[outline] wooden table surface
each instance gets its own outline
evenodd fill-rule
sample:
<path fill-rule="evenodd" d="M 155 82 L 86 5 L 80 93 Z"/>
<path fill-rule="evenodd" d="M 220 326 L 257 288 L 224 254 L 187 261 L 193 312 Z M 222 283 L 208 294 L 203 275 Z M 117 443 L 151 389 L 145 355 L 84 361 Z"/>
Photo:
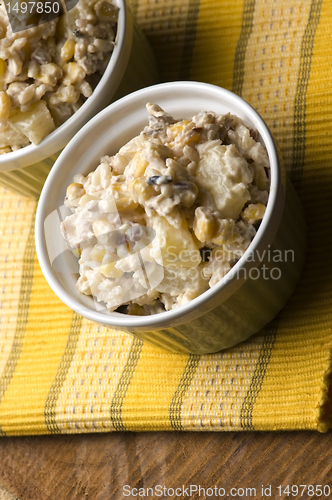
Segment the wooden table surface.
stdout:
<path fill-rule="evenodd" d="M 27 500 L 59 500 L 82 499 L 115 500 L 129 498 L 218 498 L 209 488 L 225 488 L 230 498 L 332 498 L 332 475 L 331 471 L 332 457 L 332 433 L 322 434 L 311 432 L 265 433 L 259 432 L 245 433 L 154 433 L 122 433 L 68 436 L 48 436 L 9 438 L 0 438 L 0 500 L 22 499 Z M 302 495 L 279 495 L 277 486 L 294 485 L 329 485 L 331 493 L 328 497 L 306 492 Z M 196 492 L 190 497 L 185 492 L 179 496 L 170 496 L 172 489 L 161 496 L 146 490 L 157 485 L 164 486 L 169 489 L 199 485 L 206 490 L 206 495 L 201 489 L 201 497 Z M 129 487 L 145 488 L 147 497 L 128 495 Z M 262 484 L 266 488 L 271 484 L 271 495 L 261 495 Z M 238 488 L 237 493 L 232 489 L 233 497 L 230 493 L 231 488 Z"/>

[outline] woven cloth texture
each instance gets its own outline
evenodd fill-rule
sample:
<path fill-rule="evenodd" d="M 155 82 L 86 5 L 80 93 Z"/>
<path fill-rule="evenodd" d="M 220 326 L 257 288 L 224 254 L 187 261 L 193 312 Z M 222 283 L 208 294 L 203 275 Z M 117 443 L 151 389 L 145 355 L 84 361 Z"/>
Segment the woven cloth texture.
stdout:
<path fill-rule="evenodd" d="M 158 63 L 161 81 L 188 79 L 208 82 L 233 90 L 257 109 L 273 132 L 281 148 L 287 169 L 303 204 L 308 226 L 308 248 L 306 265 L 296 292 L 281 313 L 266 329 L 240 345 L 220 353 L 205 356 L 169 354 L 138 340 L 127 334 L 104 328 L 73 313 L 51 291 L 40 270 L 34 249 L 34 218 L 36 202 L 0 188 L 0 294 L 0 435 L 98 432 L 122 430 L 188 430 L 203 431 L 309 429 L 325 431 L 330 427 L 328 388 L 331 369 L 332 321 L 332 235 L 331 226 L 332 204 L 332 2 L 324 0 L 133 0 L 132 11 L 152 47 Z"/>

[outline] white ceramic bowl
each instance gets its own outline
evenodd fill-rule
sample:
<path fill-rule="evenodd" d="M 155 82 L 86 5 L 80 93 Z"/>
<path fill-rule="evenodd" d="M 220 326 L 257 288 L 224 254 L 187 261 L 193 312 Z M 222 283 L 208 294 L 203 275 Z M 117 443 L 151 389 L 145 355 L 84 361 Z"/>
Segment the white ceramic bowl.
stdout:
<path fill-rule="evenodd" d="M 284 305 L 294 290 L 303 266 L 306 236 L 305 223 L 298 198 L 281 166 L 277 148 L 265 123 L 253 108 L 235 94 L 216 86 L 194 82 L 173 82 L 154 86 L 138 91 L 115 102 L 92 119 L 69 143 L 56 162 L 46 182 L 40 198 L 36 218 L 36 248 L 42 271 L 51 287 L 61 300 L 78 313 L 101 324 L 130 332 L 142 339 L 168 350 L 177 352 L 210 353 L 229 347 L 246 339 L 269 322 Z M 63 206 L 66 189 L 75 174 L 80 173 L 87 174 L 98 166 L 100 157 L 106 154 L 115 154 L 121 146 L 141 131 L 147 123 L 147 114 L 145 106 L 147 102 L 157 103 L 176 118 L 190 117 L 201 110 L 212 111 L 223 114 L 229 111 L 239 116 L 251 127 L 257 130 L 268 151 L 271 168 L 271 187 L 266 213 L 255 237 L 245 254 L 219 283 L 192 301 L 176 309 L 155 315 L 142 317 L 97 310 L 93 299 L 79 293 L 75 287 L 78 266 L 75 258 L 69 251 L 60 233 L 60 222 L 57 210 Z M 281 262 L 270 261 L 277 251 L 284 257 Z M 268 266 L 272 275 L 263 272 L 263 266 Z M 67 215 L 61 208 L 62 217 Z"/>
<path fill-rule="evenodd" d="M 119 8 L 119 14 L 115 46 L 108 65 L 100 81 L 92 94 L 75 114 L 62 125 L 50 134 L 38 145 L 30 145 L 17 151 L 0 156 L 0 184 L 12 190 L 28 196 L 38 197 L 48 174 L 60 152 L 68 142 L 82 127 L 86 122 L 109 104 L 114 99 L 138 89 L 157 82 L 156 64 L 151 50 L 143 34 L 133 21 L 132 15 L 126 0 L 113 0 Z"/>

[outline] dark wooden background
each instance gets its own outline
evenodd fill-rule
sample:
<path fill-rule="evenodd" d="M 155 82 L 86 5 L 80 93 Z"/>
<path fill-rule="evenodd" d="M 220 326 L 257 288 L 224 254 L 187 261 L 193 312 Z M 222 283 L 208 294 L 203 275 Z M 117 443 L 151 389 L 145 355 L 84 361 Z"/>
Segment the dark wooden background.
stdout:
<path fill-rule="evenodd" d="M 123 486 L 151 488 L 159 484 L 171 488 L 195 484 L 207 488 L 217 486 L 226 488 L 256 488 L 256 496 L 236 496 L 231 498 L 319 498 L 318 495 L 279 496 L 276 487 L 297 484 L 329 485 L 332 493 L 332 433 L 300 432 L 202 433 L 155 432 L 151 433 L 117 433 L 73 436 L 50 436 L 7 438 L 0 438 L 0 500 L 22 499 L 27 500 L 69 500 L 74 499 L 113 500 L 144 497 L 123 496 Z M 261 487 L 272 484 L 272 496 L 261 496 Z M 215 498 L 195 494 L 189 499 Z M 164 496 L 155 497 L 150 496 L 144 498 L 173 498 Z"/>

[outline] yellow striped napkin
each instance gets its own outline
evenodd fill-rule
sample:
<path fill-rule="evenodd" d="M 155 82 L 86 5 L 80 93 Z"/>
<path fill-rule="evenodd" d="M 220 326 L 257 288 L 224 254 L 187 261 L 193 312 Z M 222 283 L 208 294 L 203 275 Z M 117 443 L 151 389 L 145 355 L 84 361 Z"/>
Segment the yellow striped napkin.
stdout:
<path fill-rule="evenodd" d="M 108 330 L 73 313 L 57 299 L 44 280 L 35 255 L 33 229 L 35 202 L 2 190 L 0 194 L 1 225 L 0 262 L 0 433 L 4 435 L 95 432 L 121 430 L 242 430 L 313 429 L 326 432 L 330 423 L 328 392 L 331 369 L 332 321 L 332 235 L 331 226 L 332 204 L 332 27 L 332 3 L 328 0 L 133 0 L 132 5 L 135 16 L 148 37 L 159 63 L 162 80 L 191 79 L 214 83 L 235 91 L 252 104 L 271 127 L 283 152 L 287 168 L 302 200 L 308 222 L 309 243 L 306 267 L 296 292 L 282 313 L 262 332 L 241 345 L 220 353 L 204 356 L 167 354 L 124 333 Z"/>

